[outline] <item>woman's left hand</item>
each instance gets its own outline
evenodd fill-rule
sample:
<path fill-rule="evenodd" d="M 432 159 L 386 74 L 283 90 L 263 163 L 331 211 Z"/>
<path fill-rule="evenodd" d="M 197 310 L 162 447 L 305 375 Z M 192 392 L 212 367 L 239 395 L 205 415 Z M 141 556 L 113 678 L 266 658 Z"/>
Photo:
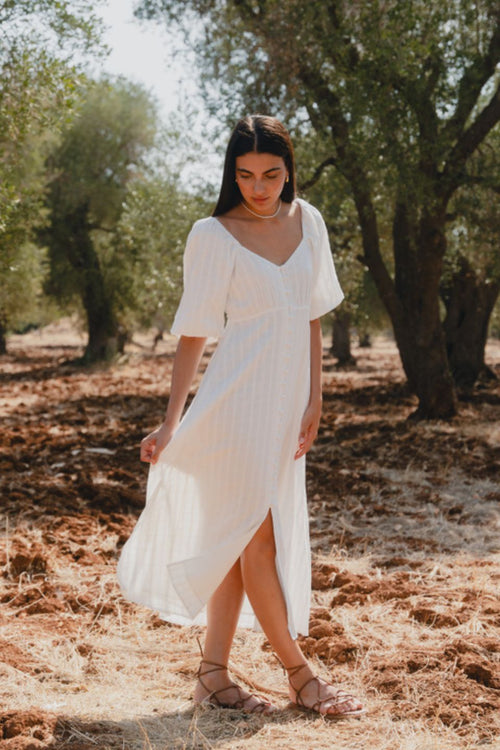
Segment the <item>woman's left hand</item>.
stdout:
<path fill-rule="evenodd" d="M 308 452 L 317 436 L 321 415 L 321 402 L 316 403 L 310 403 L 306 409 L 302 418 L 299 436 L 298 447 L 294 457 L 297 460 Z"/>

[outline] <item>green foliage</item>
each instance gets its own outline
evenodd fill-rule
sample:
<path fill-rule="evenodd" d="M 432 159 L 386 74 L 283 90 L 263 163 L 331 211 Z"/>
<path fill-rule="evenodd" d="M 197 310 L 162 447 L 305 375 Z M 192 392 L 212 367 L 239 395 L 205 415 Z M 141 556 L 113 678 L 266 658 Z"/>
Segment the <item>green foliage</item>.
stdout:
<path fill-rule="evenodd" d="M 50 188 L 50 224 L 46 237 L 50 260 L 50 275 L 46 290 L 63 302 L 80 295 L 88 316 L 97 299 L 88 297 L 97 282 L 102 288 L 98 294 L 105 297 L 99 301 L 116 311 L 115 298 L 119 297 L 122 273 L 126 276 L 127 265 L 122 256 L 116 233 L 130 185 L 141 179 L 147 167 L 147 155 L 154 146 L 156 127 L 156 112 L 155 105 L 143 88 L 122 79 L 89 83 L 75 118 L 64 132 L 61 142 L 54 151 L 49 162 L 53 177 Z"/>
<path fill-rule="evenodd" d="M 101 43 L 101 18 L 94 13 L 95 6 L 103 4 L 104 0 L 94 0 L 90 3 L 86 0 L 4 0 L 0 5 L 0 28 L 2 32 L 2 41 L 0 45 L 0 59 L 4 62 L 22 51 L 38 56 L 47 63 L 46 67 L 48 71 L 52 63 L 58 61 L 67 66 L 75 59 L 77 53 L 82 54 L 100 55 L 107 52 Z"/>
<path fill-rule="evenodd" d="M 88 83 L 74 119 L 64 131 L 61 143 L 50 158 L 50 167 L 55 173 L 54 183 L 58 191 L 58 203 L 54 209 L 61 214 L 69 214 L 82 205 L 86 205 L 92 230 L 108 231 L 114 227 L 120 215 L 128 183 L 142 173 L 146 167 L 146 156 L 154 144 L 156 129 L 156 108 L 148 93 L 140 86 L 119 78 L 113 81 L 109 80 Z"/>
<path fill-rule="evenodd" d="M 25 0 L 20 2 L 3 2 L 0 6 L 0 178 L 0 214 L 4 219 L 12 201 L 23 200 L 22 192 L 27 183 L 26 150 L 30 152 L 29 158 L 39 158 L 36 166 L 31 162 L 29 172 L 35 172 L 38 179 L 43 162 L 45 145 L 68 116 L 68 110 L 74 102 L 75 92 L 81 81 L 79 72 L 68 63 L 78 50 L 98 50 L 96 20 L 87 3 L 55 0 Z M 33 154 L 35 148 L 41 153 Z"/>
<path fill-rule="evenodd" d="M 16 247 L 16 252 L 9 254 L 3 251 L 0 255 L 0 277 L 2 281 L 2 293 L 0 305 L 0 322 L 5 330 L 7 323 L 12 327 L 17 327 L 30 322 L 38 314 L 38 304 L 44 269 L 44 252 L 34 244 L 29 242 L 24 242 Z"/>
<path fill-rule="evenodd" d="M 33 243 L 36 233 L 45 222 L 44 195 L 47 180 L 45 160 L 71 110 L 81 78 L 77 70 L 69 64 L 70 58 L 78 51 L 99 50 L 96 20 L 88 3 L 53 0 L 18 0 L 0 3 L 0 286 L 2 291 L 0 305 L 0 335 L 21 317 L 29 316 L 34 301 L 40 293 L 44 267 L 44 252 Z M 26 293 L 18 296 L 21 288 Z"/>
<path fill-rule="evenodd" d="M 449 221 L 447 234 L 448 246 L 446 272 L 452 272 L 458 258 L 461 254 L 471 263 L 479 277 L 485 282 L 496 282 L 500 280 L 500 254 L 499 250 L 500 234 L 500 129 L 498 126 L 485 141 L 481 149 L 470 160 L 464 183 L 456 193 L 450 205 Z"/>
<path fill-rule="evenodd" d="M 322 158 L 321 149 L 325 144 L 312 144 L 312 134 L 303 135 L 294 133 L 294 140 L 298 174 L 306 178 L 298 188 L 306 198 L 321 211 L 328 228 L 332 252 L 340 282 L 345 295 L 343 309 L 349 313 L 352 324 L 360 331 L 367 333 L 374 333 L 388 326 L 389 322 L 372 280 L 367 272 L 363 262 L 363 251 L 356 208 L 345 180 L 339 172 L 331 168 L 325 169 L 316 181 L 313 177 L 315 163 Z M 390 220 L 380 205 L 380 224 L 385 256 L 390 264 Z"/>
<path fill-rule="evenodd" d="M 129 191 L 125 201 L 121 218 L 117 228 L 115 244 L 117 256 L 122 260 L 114 265 L 115 270 L 120 268 L 120 285 L 119 305 L 123 315 L 142 326 L 155 325 L 162 331 L 170 325 L 182 291 L 182 258 L 187 235 L 194 221 L 209 212 L 209 206 L 205 201 L 183 191 L 174 177 L 162 175 L 135 182 Z"/>
<path fill-rule="evenodd" d="M 50 226 L 47 234 L 50 262 L 49 292 L 63 302 L 79 297 L 86 312 L 90 337 L 94 326 L 108 325 L 106 336 L 113 336 L 118 324 L 130 331 L 137 325 L 156 325 L 162 330 L 169 324 L 182 288 L 182 256 L 185 239 L 193 221 L 208 210 L 206 203 L 181 189 L 178 178 L 163 163 L 172 161 L 170 154 L 179 154 L 179 136 L 171 132 L 157 137 L 155 104 L 140 86 L 119 79 L 114 81 L 105 80 L 90 86 L 75 119 L 67 129 L 50 162 L 54 176 L 50 193 Z M 156 149 L 160 141 L 162 152 Z"/>

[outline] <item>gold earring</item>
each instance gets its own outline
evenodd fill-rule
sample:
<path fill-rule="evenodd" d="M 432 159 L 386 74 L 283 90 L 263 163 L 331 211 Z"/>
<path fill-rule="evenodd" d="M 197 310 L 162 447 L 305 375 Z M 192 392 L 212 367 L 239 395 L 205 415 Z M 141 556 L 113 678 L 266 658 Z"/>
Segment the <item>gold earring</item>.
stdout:
<path fill-rule="evenodd" d="M 285 182 L 288 183 L 289 181 L 289 175 L 287 175 Z"/>

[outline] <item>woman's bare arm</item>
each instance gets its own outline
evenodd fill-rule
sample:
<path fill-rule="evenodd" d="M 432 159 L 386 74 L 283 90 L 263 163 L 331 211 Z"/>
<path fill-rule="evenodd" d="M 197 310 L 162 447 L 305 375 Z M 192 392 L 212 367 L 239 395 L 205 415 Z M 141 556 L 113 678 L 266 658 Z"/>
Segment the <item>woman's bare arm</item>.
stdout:
<path fill-rule="evenodd" d="M 165 417 L 161 427 L 146 436 L 141 443 L 141 460 L 152 464 L 156 463 L 161 452 L 169 442 L 180 421 L 188 395 L 197 372 L 206 342 L 206 338 L 181 336 L 179 340 L 174 360 L 171 382 L 171 390 Z"/>

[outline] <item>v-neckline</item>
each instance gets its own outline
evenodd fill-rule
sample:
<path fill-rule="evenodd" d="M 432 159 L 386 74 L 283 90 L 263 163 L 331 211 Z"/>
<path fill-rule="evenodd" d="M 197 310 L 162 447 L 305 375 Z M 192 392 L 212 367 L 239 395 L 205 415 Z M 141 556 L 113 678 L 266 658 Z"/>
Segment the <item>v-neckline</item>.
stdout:
<path fill-rule="evenodd" d="M 280 264 L 274 262 L 256 252 L 251 250 L 241 243 L 231 231 L 216 217 L 212 217 L 223 230 L 227 234 L 232 238 L 239 248 L 248 253 L 278 269 L 284 268 L 292 259 L 296 255 L 303 243 L 305 238 L 302 206 L 299 203 L 300 213 L 301 211 L 300 219 L 302 236 L 298 244 L 285 261 Z"/>

